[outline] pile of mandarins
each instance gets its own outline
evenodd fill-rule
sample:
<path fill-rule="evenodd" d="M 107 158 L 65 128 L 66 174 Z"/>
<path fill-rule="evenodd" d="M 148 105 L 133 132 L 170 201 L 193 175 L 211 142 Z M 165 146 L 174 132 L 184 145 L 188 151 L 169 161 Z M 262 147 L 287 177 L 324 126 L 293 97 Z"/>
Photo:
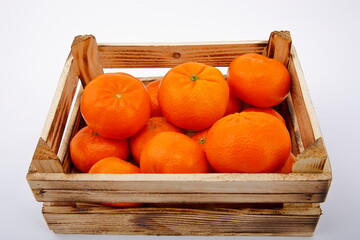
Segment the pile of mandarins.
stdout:
<path fill-rule="evenodd" d="M 85 88 L 81 99 L 80 110 L 87 125 L 74 136 L 70 144 L 70 154 L 74 165 L 80 172 L 99 173 L 290 173 L 295 158 L 291 153 L 291 140 L 284 119 L 273 107 L 281 103 L 286 97 L 290 89 L 291 79 L 287 68 L 279 61 L 254 53 L 248 53 L 234 59 L 228 69 L 227 80 L 217 68 L 200 63 L 192 62 L 184 63 L 170 69 L 164 77 L 145 86 L 140 80 L 126 73 L 105 73 L 92 80 Z"/>

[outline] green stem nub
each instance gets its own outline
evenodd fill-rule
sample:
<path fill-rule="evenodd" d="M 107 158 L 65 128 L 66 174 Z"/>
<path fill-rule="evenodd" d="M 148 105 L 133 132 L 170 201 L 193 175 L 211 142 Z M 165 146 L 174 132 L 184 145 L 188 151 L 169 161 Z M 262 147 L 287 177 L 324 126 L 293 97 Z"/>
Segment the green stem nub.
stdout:
<path fill-rule="evenodd" d="M 204 138 L 202 138 L 199 140 L 200 144 L 204 144 L 206 141 L 206 139 Z"/>
<path fill-rule="evenodd" d="M 199 76 L 193 75 L 191 77 L 192 82 L 193 81 L 195 81 L 199 79 Z"/>

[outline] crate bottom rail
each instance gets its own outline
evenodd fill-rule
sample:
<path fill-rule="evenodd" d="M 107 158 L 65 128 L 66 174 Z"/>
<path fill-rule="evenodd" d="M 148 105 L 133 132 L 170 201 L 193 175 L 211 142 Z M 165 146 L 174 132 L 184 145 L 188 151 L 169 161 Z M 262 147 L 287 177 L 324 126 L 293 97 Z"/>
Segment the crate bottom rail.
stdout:
<path fill-rule="evenodd" d="M 201 235 L 205 236 L 218 235 L 226 236 L 245 235 L 284 236 L 312 236 L 321 214 L 321 210 L 318 204 L 280 204 L 272 206 L 266 206 L 250 204 L 244 207 L 218 205 L 192 206 L 183 205 L 175 206 L 158 205 L 133 208 L 115 208 L 93 204 L 79 204 L 67 205 L 44 203 L 43 210 L 44 217 L 50 229 L 56 233 L 91 234 L 146 235 Z"/>

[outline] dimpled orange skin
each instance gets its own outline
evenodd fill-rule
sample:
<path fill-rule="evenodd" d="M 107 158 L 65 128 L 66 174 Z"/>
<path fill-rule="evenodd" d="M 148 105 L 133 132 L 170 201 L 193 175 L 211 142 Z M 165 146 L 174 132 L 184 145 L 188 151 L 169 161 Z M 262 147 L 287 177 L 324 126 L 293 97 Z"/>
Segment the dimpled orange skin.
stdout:
<path fill-rule="evenodd" d="M 140 167 L 142 173 L 209 173 L 209 166 L 202 146 L 194 140 L 183 134 L 174 132 L 163 132 L 154 136 L 145 146 L 141 154 Z"/>
<path fill-rule="evenodd" d="M 235 96 L 235 95 L 231 90 L 229 93 L 229 100 L 224 116 L 238 112 L 240 112 L 242 110 L 243 106 L 243 104 L 241 100 Z"/>
<path fill-rule="evenodd" d="M 177 66 L 169 70 L 161 82 L 158 95 L 158 99 L 162 114 L 169 121 L 180 128 L 192 130 L 202 130 L 209 127 L 224 115 L 229 99 L 229 88 L 221 72 L 216 68 L 204 64 L 192 62 L 188 62 Z"/>
<path fill-rule="evenodd" d="M 141 153 L 145 145 L 152 137 L 161 132 L 168 131 L 172 131 L 180 133 L 184 133 L 185 132 L 181 129 L 168 122 L 164 117 L 151 117 L 146 124 L 144 128 L 137 133 L 137 134 L 130 138 L 130 148 L 134 158 L 137 163 L 140 163 L 140 159 Z"/>
<path fill-rule="evenodd" d="M 158 117 L 162 116 L 161 110 L 158 101 L 158 96 L 159 86 L 161 81 L 159 80 L 155 80 L 157 81 L 150 82 L 147 86 L 146 84 L 146 89 L 147 89 L 150 96 L 151 104 L 151 117 Z"/>
<path fill-rule="evenodd" d="M 85 88 L 81 100 L 80 110 L 88 126 L 100 135 L 104 137 L 116 139 L 122 139 L 130 137 L 137 133 L 140 129 L 144 127 L 150 116 L 150 97 L 145 87 L 141 81 L 131 75 L 124 73 L 105 73 L 92 80 Z"/>
<path fill-rule="evenodd" d="M 276 172 L 282 168 L 290 154 L 291 145 L 289 132 L 281 121 L 268 114 L 260 112 L 242 112 L 229 115 L 216 122 L 210 129 L 208 133 L 204 148 L 206 155 L 211 166 L 215 171 L 225 173 L 269 173 Z"/>
<path fill-rule="evenodd" d="M 247 108 L 242 111 L 243 112 L 251 112 L 249 111 L 262 112 L 267 113 L 277 118 L 281 121 L 282 121 L 285 126 L 286 124 L 286 123 L 284 119 L 281 115 L 281 114 L 277 112 L 277 111 L 272 108 L 261 108 L 249 107 L 251 108 Z"/>
<path fill-rule="evenodd" d="M 91 167 L 98 161 L 104 158 L 113 156 L 125 159 L 129 156 L 129 144 L 128 139 L 124 139 L 118 140 L 105 138 L 92 131 L 87 125 L 75 134 L 70 143 L 70 153 L 72 161 L 76 168 L 82 172 L 88 172 Z"/>
<path fill-rule="evenodd" d="M 228 69 L 227 79 L 230 87 L 238 98 L 254 106 L 263 108 L 275 106 L 284 100 L 290 89 L 291 80 L 289 72 L 281 62 L 255 53 L 249 53 L 238 57 L 232 61 Z"/>
<path fill-rule="evenodd" d="M 90 170 L 89 173 L 100 173 L 119 174 L 140 173 L 140 169 L 134 165 L 126 161 L 119 158 L 113 157 L 109 157 L 101 160 L 94 164 Z M 122 202 L 120 203 L 102 203 L 102 204 L 110 206 L 121 207 L 133 207 L 140 206 L 144 203 L 130 203 Z"/>

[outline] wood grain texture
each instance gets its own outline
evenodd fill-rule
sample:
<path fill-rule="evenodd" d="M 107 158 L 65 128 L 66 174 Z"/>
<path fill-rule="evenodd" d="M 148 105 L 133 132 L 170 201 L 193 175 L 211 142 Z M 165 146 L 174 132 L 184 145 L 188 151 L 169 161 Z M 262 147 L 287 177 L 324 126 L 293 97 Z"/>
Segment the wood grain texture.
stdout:
<path fill-rule="evenodd" d="M 33 193 L 36 199 L 41 202 L 61 201 L 78 202 L 91 202 L 95 203 L 104 202 L 110 202 L 114 203 L 119 202 L 172 203 L 250 203 L 282 203 L 280 202 L 295 203 L 301 202 L 306 203 L 317 203 L 324 202 L 326 198 L 326 192 L 320 193 L 185 193 L 169 192 L 165 193 L 143 192 L 112 191 L 96 190 L 92 189 L 91 191 L 77 190 L 61 190 L 55 189 L 53 190 L 34 190 Z"/>
<path fill-rule="evenodd" d="M 295 156 L 299 153 L 303 152 L 305 148 L 304 149 L 304 145 L 301 136 L 299 124 L 295 113 L 294 106 L 291 93 L 290 95 L 289 93 L 286 99 L 286 103 L 288 112 L 288 115 L 286 115 L 290 118 L 291 124 L 291 129 L 288 130 L 292 132 L 290 133 L 293 137 L 295 141 L 295 143 L 294 143 L 297 148 L 297 151 L 292 153 L 296 154 L 295 155 Z"/>
<path fill-rule="evenodd" d="M 315 139 L 322 137 L 321 131 L 320 128 L 315 111 L 314 107 L 312 103 L 309 90 L 307 86 L 304 74 L 301 67 L 300 61 L 296 52 L 295 46 L 291 46 L 291 54 L 292 62 L 293 66 L 290 66 L 295 69 L 297 79 L 296 83 L 299 85 L 295 88 L 301 89 L 302 95 L 302 100 L 305 106 L 308 117 L 311 124 L 311 130 L 309 131 L 313 132 L 313 134 Z"/>
<path fill-rule="evenodd" d="M 210 43 L 176 44 L 161 44 L 133 45 L 135 44 L 125 45 L 99 44 L 99 49 L 103 66 L 105 68 L 169 68 L 185 62 L 198 62 L 218 67 L 224 66 L 228 66 L 233 59 L 240 55 L 250 52 L 255 52 L 261 54 L 266 46 L 266 41 L 242 42 Z"/>
<path fill-rule="evenodd" d="M 52 150 L 53 152 L 57 153 L 60 145 L 65 127 L 67 122 L 68 116 L 72 103 L 79 79 L 77 73 L 77 68 L 75 64 L 71 55 L 67 59 L 62 73 L 57 86 L 54 97 L 52 102 L 42 131 L 41 138 L 45 140 L 47 144 Z"/>
<path fill-rule="evenodd" d="M 325 163 L 328 159 L 326 150 L 322 139 L 320 136 L 314 143 L 309 146 L 302 152 L 297 156 L 296 157 L 292 170 L 294 172 L 319 172 L 319 173 L 323 172 L 324 167 Z"/>
<path fill-rule="evenodd" d="M 264 52 L 265 56 L 273 58 L 281 62 L 286 66 L 287 66 L 290 58 L 290 51 L 292 43 L 292 41 L 291 36 L 289 31 L 275 31 L 270 34 L 270 35 L 267 46 Z"/>
<path fill-rule="evenodd" d="M 124 201 L 147 202 L 245 202 L 323 202 L 326 197 L 329 186 L 329 179 L 330 175 L 322 174 L 228 174 L 46 174 L 41 174 L 33 173 L 28 178 L 29 185 L 34 191 L 35 198 L 39 201 L 60 201 L 97 202 L 101 201 L 112 202 Z"/>
<path fill-rule="evenodd" d="M 294 206 L 288 205 L 278 208 L 229 208 L 188 207 L 184 206 L 179 208 L 175 207 L 150 207 L 126 208 L 112 208 L 104 206 L 81 206 L 77 207 L 67 206 L 48 206 L 44 204 L 43 213 L 45 219 L 50 229 L 57 233 L 96 234 L 112 234 L 161 235 L 203 235 L 207 236 L 216 235 L 232 236 L 233 235 L 243 235 L 310 236 L 313 234 L 321 213 L 321 209 L 316 205 L 308 205 Z"/>
<path fill-rule="evenodd" d="M 104 72 L 103 71 L 100 55 L 98 49 L 97 43 L 95 37 L 91 35 L 80 35 L 76 36 L 72 44 L 71 49 L 72 54 L 77 65 L 78 69 L 77 68 L 78 75 L 84 87 L 93 79 Z"/>
<path fill-rule="evenodd" d="M 62 163 L 63 169 L 65 173 L 70 173 L 72 168 L 72 164 L 70 156 L 70 150 L 69 146 L 70 142 L 73 137 L 78 131 L 83 121 L 80 110 L 80 103 L 83 90 L 83 89 L 80 83 L 76 98 L 74 101 L 74 103 L 72 111 L 69 117 L 68 118 L 67 126 L 64 132 L 62 140 L 62 143 L 58 152 L 58 156 L 60 160 Z"/>
<path fill-rule="evenodd" d="M 50 147 L 46 142 L 44 139 L 40 138 L 39 140 L 33 156 L 32 162 L 30 168 L 31 172 L 46 173 L 63 173 L 63 169 L 60 160 Z"/>
<path fill-rule="evenodd" d="M 292 83 L 290 91 L 291 96 L 293 104 L 294 118 L 296 117 L 299 127 L 300 134 L 304 147 L 305 148 L 313 143 L 315 139 L 314 133 L 310 119 L 308 109 L 310 106 L 310 101 L 306 104 L 304 100 L 304 94 L 308 89 L 304 89 L 300 83 L 301 79 L 299 78 L 301 70 L 296 67 L 297 65 L 294 61 L 298 61 L 294 51 L 288 65 L 288 69 L 290 73 L 292 79 Z"/>

